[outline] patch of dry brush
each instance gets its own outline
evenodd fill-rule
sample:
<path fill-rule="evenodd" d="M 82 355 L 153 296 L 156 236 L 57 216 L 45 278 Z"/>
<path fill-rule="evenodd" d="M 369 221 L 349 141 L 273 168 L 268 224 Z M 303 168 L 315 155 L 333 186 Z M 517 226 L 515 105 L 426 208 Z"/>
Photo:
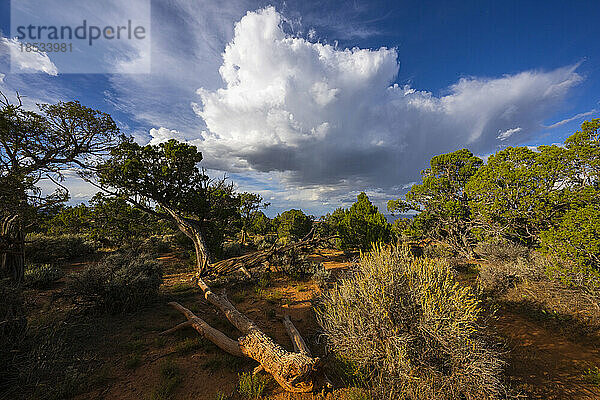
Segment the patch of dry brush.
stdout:
<path fill-rule="evenodd" d="M 361 257 L 360 262 L 348 276 L 341 279 L 335 287 L 325 292 L 318 307 L 318 320 L 328 340 L 329 347 L 337 356 L 361 371 L 366 384 L 378 398 L 393 399 L 490 399 L 502 397 L 505 391 L 501 379 L 503 364 L 496 352 L 484 340 L 479 326 L 481 310 L 479 302 L 471 288 L 459 285 L 454 279 L 450 267 L 440 260 L 412 257 L 406 247 L 379 247 Z"/>

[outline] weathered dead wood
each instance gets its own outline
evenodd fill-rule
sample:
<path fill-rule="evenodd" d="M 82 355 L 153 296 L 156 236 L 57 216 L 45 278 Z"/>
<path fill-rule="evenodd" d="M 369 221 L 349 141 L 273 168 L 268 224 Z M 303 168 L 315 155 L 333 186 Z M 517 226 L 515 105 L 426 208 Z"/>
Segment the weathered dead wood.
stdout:
<path fill-rule="evenodd" d="M 193 325 L 193 321 L 192 320 L 188 320 L 188 321 L 183 322 L 174 327 L 160 333 L 158 334 L 162 336 L 167 335 L 168 335 L 180 329 Z"/>
<path fill-rule="evenodd" d="M 226 335 L 209 325 L 204 321 L 196 316 L 193 312 L 176 302 L 170 302 L 168 304 L 186 316 L 194 329 L 202 336 L 214 343 L 218 347 L 230 354 L 240 357 L 243 356 L 238 342 L 227 337 Z M 163 332 L 163 334 L 174 331 L 173 329 Z M 175 328 L 182 328 L 181 323 Z"/>
<path fill-rule="evenodd" d="M 309 348 L 297 329 L 294 325 L 289 315 L 284 315 L 283 322 L 287 332 L 292 342 L 294 347 L 294 351 L 311 357 L 311 353 Z M 320 388 L 324 391 L 333 391 L 333 384 L 324 372 L 320 371 L 323 373 L 316 375 L 316 379 L 314 382 L 315 386 Z"/>
<path fill-rule="evenodd" d="M 316 247 L 322 243 L 335 237 L 328 237 L 322 238 L 313 236 L 312 232 L 300 241 L 285 245 L 277 246 L 275 243 L 271 248 L 264 250 L 255 252 L 248 254 L 219 261 L 211 264 L 208 268 L 209 273 L 215 275 L 226 275 L 245 267 L 247 271 L 269 261 L 275 256 L 291 250 L 307 251 Z"/>
<path fill-rule="evenodd" d="M 250 320 L 236 309 L 229 301 L 225 295 L 216 295 L 200 277 L 197 284 L 202 290 L 207 301 L 219 309 L 233 325 L 244 335 L 236 341 L 229 338 L 221 332 L 211 327 L 189 310 L 177 303 L 168 303 L 187 317 L 190 324 L 184 323 L 164 332 L 166 334 L 186 326 L 190 325 L 204 337 L 225 351 L 233 355 L 249 357 L 257 361 L 265 372 L 271 374 L 278 383 L 286 390 L 292 392 L 309 392 L 313 390 L 316 373 L 320 365 L 320 360 L 311 356 L 306 345 L 297 330 L 293 328 L 297 336 L 294 346 L 303 350 L 299 352 L 289 352 L 265 334 Z M 300 348 L 296 343 L 301 343 Z"/>
<path fill-rule="evenodd" d="M 24 256 L 25 235 L 22 229 L 19 217 L 17 214 L 0 219 L 0 279 L 9 278 L 16 285 L 21 284 L 23 280 L 25 267 Z"/>
<path fill-rule="evenodd" d="M 294 347 L 294 351 L 300 353 L 310 356 L 311 354 L 310 350 L 303 339 L 299 332 L 294 325 L 287 314 L 283 319 L 283 323 L 290 338 L 292 342 Z"/>

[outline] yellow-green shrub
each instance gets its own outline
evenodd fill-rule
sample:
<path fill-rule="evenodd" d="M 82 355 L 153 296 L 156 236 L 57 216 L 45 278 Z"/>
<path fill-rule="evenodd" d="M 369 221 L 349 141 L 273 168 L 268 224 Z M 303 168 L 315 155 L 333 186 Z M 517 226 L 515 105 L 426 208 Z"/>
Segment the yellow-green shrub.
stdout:
<path fill-rule="evenodd" d="M 470 288 L 461 286 L 455 281 L 449 267 L 440 261 L 423 258 L 413 258 L 406 247 L 390 247 L 376 246 L 371 253 L 361 255 L 361 259 L 351 275 L 341 279 L 334 288 L 325 292 L 318 308 L 318 320 L 327 337 L 330 350 L 360 368 L 369 388 L 381 398 L 434 399 L 481 399 L 498 397 L 503 390 L 500 378 L 503 363 L 484 341 L 478 324 L 481 311 L 479 302 Z"/>

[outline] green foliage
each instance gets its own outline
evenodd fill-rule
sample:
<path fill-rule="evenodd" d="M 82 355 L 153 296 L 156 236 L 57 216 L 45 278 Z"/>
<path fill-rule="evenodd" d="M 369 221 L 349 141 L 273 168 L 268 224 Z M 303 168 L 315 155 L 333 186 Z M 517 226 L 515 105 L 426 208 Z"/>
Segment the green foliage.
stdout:
<path fill-rule="evenodd" d="M 45 228 L 47 234 L 54 235 L 64 235 L 68 234 L 73 235 L 89 232 L 92 226 L 93 216 L 93 212 L 92 208 L 84 204 L 80 204 L 76 206 L 68 206 L 61 209 L 54 215 L 50 219 L 45 222 Z"/>
<path fill-rule="evenodd" d="M 101 263 L 89 267 L 83 271 L 75 275 L 71 287 L 71 291 L 79 303 L 101 311 L 112 313 L 117 313 L 136 310 L 140 307 L 153 301 L 157 298 L 160 284 L 162 283 L 162 268 L 159 262 L 146 255 L 131 253 L 109 255 Z"/>
<path fill-rule="evenodd" d="M 581 130 L 576 132 L 565 140 L 565 144 L 567 148 L 572 154 L 573 169 L 578 173 L 572 178 L 578 183 L 580 187 L 591 186 L 597 187 L 600 176 L 600 119 L 593 119 L 590 121 L 586 121 L 581 125 Z"/>
<path fill-rule="evenodd" d="M 240 374 L 239 373 L 238 391 L 243 399 L 257 399 L 261 398 L 263 394 L 266 387 L 270 380 L 267 376 L 265 376 L 258 374 L 255 375 L 251 373 L 244 373 Z"/>
<path fill-rule="evenodd" d="M 44 264 L 42 265 L 36 265 L 30 266 L 25 270 L 24 281 L 27 286 L 37 288 L 46 288 L 64 276 L 64 272 L 59 268 L 55 266 L 48 264 Z"/>
<path fill-rule="evenodd" d="M 145 239 L 152 235 L 172 234 L 174 232 L 170 225 L 166 224 L 155 216 L 146 213 L 130 204 L 123 198 L 108 196 L 99 191 L 91 198 L 89 206 L 82 204 L 75 206 L 64 207 L 44 224 L 47 233 L 53 235 L 84 235 L 106 246 L 133 247 L 142 244 Z"/>
<path fill-rule="evenodd" d="M 475 174 L 484 162 L 465 148 L 454 152 L 433 157 L 430 162 L 430 167 L 422 172 L 422 183 L 414 185 L 406 195 L 406 202 L 399 200 L 388 201 L 388 210 L 393 211 L 406 211 L 411 209 L 419 212 L 410 225 L 406 227 L 405 231 L 410 227 L 413 231 L 407 231 L 408 235 L 415 236 L 425 235 L 434 239 L 446 242 L 458 250 L 470 253 L 475 240 L 471 232 L 472 221 L 468 195 L 465 188 L 471 177 Z"/>
<path fill-rule="evenodd" d="M 247 192 L 239 194 L 239 208 L 242 224 L 242 242 L 244 242 L 246 233 L 249 232 L 260 234 L 266 234 L 268 230 L 268 220 L 264 214 L 259 209 L 268 207 L 271 203 L 264 203 L 262 197 L 258 194 Z"/>
<path fill-rule="evenodd" d="M 390 226 L 384 215 L 379 212 L 377 207 L 372 204 L 365 193 L 360 193 L 357 197 L 357 201 L 347 210 L 343 212 L 343 218 L 339 219 L 341 216 L 341 212 L 337 210 L 332 215 L 331 219 L 333 224 L 337 222 L 337 227 L 340 238 L 340 246 L 342 250 L 360 249 L 365 250 L 369 249 L 373 243 L 380 242 L 385 242 L 389 240 L 391 231 Z"/>
<path fill-rule="evenodd" d="M 594 275 L 600 278 L 600 204 L 589 204 L 582 207 L 572 209 L 566 212 L 557 225 L 541 233 L 541 246 L 544 251 L 556 255 L 560 259 L 568 261 L 557 266 L 562 272 L 563 279 L 571 280 L 576 274 Z"/>
<path fill-rule="evenodd" d="M 41 227 L 40 219 L 46 218 L 48 212 L 67 200 L 69 196 L 68 190 L 59 183 L 64 177 L 64 172 L 72 167 L 81 170 L 89 168 L 96 158 L 106 155 L 108 148 L 116 144 L 122 138 L 116 125 L 109 115 L 83 106 L 77 102 L 60 102 L 56 104 L 38 104 L 39 112 L 25 110 L 17 94 L 18 104 L 12 104 L 4 95 L 0 102 L 0 223 L 4 224 L 10 221 L 10 234 L 1 240 L 9 239 L 9 252 L 3 256 L 8 258 L 1 264 L 0 277 L 9 276 L 19 283 L 23 276 L 24 256 L 22 236 Z M 44 191 L 42 191 L 42 180 L 46 182 Z M 53 185 L 55 190 L 47 190 Z"/>
<path fill-rule="evenodd" d="M 41 234 L 29 234 L 27 238 L 25 249 L 27 261 L 31 263 L 53 263 L 78 259 L 95 253 L 98 247 L 97 244 L 82 235 L 76 235 L 72 234 L 52 236 Z"/>
<path fill-rule="evenodd" d="M 278 237 L 287 241 L 299 240 L 306 236 L 312 228 L 313 221 L 300 210 L 293 209 L 283 212 L 274 219 L 273 223 L 276 227 Z"/>
<path fill-rule="evenodd" d="M 395 247 L 375 247 L 371 253 L 363 254 L 352 275 L 342 278 L 335 287 L 325 292 L 317 309 L 318 321 L 326 335 L 330 347 L 335 354 L 345 359 L 361 371 L 371 389 L 382 398 L 439 399 L 464 398 L 468 399 L 499 398 L 504 390 L 500 380 L 502 362 L 482 339 L 483 334 L 480 325 L 481 306 L 471 288 L 460 285 L 455 281 L 449 267 L 438 260 L 411 257 L 407 248 Z"/>
<path fill-rule="evenodd" d="M 131 141 L 125 142 L 111 151 L 111 157 L 98 168 L 98 177 L 102 185 L 117 188 L 120 195 L 131 200 L 137 199 L 137 205 L 151 212 L 157 212 L 171 219 L 174 212 L 181 217 L 190 217 L 199 228 L 210 250 L 219 257 L 221 251 L 221 246 L 226 236 L 232 236 L 238 228 L 240 202 L 234 191 L 233 184 L 226 183 L 225 179 L 213 181 L 196 166 L 202 159 L 202 155 L 195 146 L 171 140 L 156 146 L 151 145 L 141 146 Z M 147 205 L 152 201 L 158 205 L 157 210 L 153 210 Z"/>
<path fill-rule="evenodd" d="M 321 231 L 322 236 L 330 236 L 339 234 L 340 226 L 344 218 L 346 211 L 344 208 L 340 207 L 333 211 L 333 213 L 328 213 L 326 216 L 322 218 L 322 221 L 319 227 Z"/>
<path fill-rule="evenodd" d="M 261 211 L 254 211 L 250 216 L 251 222 L 249 226 L 248 231 L 249 232 L 260 235 L 265 235 L 271 231 L 271 220 Z"/>
<path fill-rule="evenodd" d="M 484 225 L 488 232 L 497 233 L 506 238 L 529 245 L 534 243 L 540 231 L 548 227 L 559 211 L 564 183 L 568 175 L 566 150 L 555 146 L 541 146 L 537 152 L 525 147 L 509 147 L 489 157 L 488 161 L 468 183 L 467 190 L 473 211 Z"/>

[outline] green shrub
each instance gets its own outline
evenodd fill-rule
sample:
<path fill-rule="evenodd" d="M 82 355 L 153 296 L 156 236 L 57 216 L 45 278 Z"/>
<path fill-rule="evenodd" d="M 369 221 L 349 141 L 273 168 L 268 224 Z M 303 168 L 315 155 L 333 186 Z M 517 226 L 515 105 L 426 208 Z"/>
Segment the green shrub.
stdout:
<path fill-rule="evenodd" d="M 139 247 L 141 251 L 152 254 L 160 254 L 169 252 L 176 248 L 177 244 L 173 235 L 166 235 L 162 236 L 151 236 L 147 238 L 143 241 Z"/>
<path fill-rule="evenodd" d="M 63 277 L 64 273 L 61 269 L 55 266 L 48 264 L 44 264 L 40 265 L 31 265 L 25 270 L 24 279 L 25 284 L 30 287 L 39 288 L 46 288 L 58 280 Z"/>
<path fill-rule="evenodd" d="M 498 398 L 503 390 L 500 377 L 503 364 L 495 353 L 486 343 L 479 327 L 481 310 L 479 302 L 470 287 L 463 287 L 456 283 L 448 266 L 437 260 L 411 257 L 406 247 L 375 247 L 371 253 L 362 255 L 360 262 L 349 276 L 342 278 L 334 288 L 325 292 L 317 309 L 317 318 L 327 338 L 329 347 L 336 355 L 345 359 L 361 371 L 367 382 L 367 387 L 381 398 L 432 399 L 464 399 Z"/>
<path fill-rule="evenodd" d="M 284 274 L 295 280 L 307 280 L 322 268 L 322 264 L 313 262 L 308 259 L 307 255 L 302 253 L 295 249 L 291 249 L 272 258 L 271 263 L 279 267 Z"/>
<path fill-rule="evenodd" d="M 590 204 L 585 206 L 567 211 L 557 226 L 541 233 L 541 247 L 544 252 L 555 256 L 560 262 L 555 263 L 549 272 L 558 277 L 566 283 L 580 286 L 592 283 L 597 284 L 600 279 L 600 205 Z"/>
<path fill-rule="evenodd" d="M 31 234 L 27 236 L 25 248 L 26 260 L 31 263 L 38 264 L 49 263 L 53 263 L 61 261 L 67 261 L 79 258 L 95 253 L 98 247 L 96 243 L 87 239 L 84 235 L 65 235 L 51 236 L 40 234 Z"/>
<path fill-rule="evenodd" d="M 238 391 L 242 398 L 247 399 L 259 399 L 263 394 L 266 387 L 270 380 L 267 376 L 265 376 L 258 374 L 255 375 L 251 373 L 243 373 L 239 375 Z"/>
<path fill-rule="evenodd" d="M 162 282 L 162 271 L 161 264 L 146 254 L 124 253 L 119 253 L 108 257 L 101 262 L 75 275 L 72 284 L 71 289 L 77 300 L 84 305 L 111 313 L 116 313 L 134 310 L 154 300 L 158 295 L 159 287 Z"/>
<path fill-rule="evenodd" d="M 372 204 L 365 193 L 360 193 L 357 197 L 357 201 L 345 212 L 337 227 L 340 238 L 340 246 L 342 250 L 351 250 L 356 249 L 367 250 L 371 247 L 373 243 L 390 241 L 391 233 L 391 227 L 384 215 L 379 212 L 377 207 Z"/>
<path fill-rule="evenodd" d="M 302 239 L 304 237 L 309 233 L 312 227 L 312 220 L 300 210 L 293 209 L 284 212 L 276 217 L 273 221 L 273 223 L 276 227 L 277 233 L 279 238 L 286 242 Z"/>
<path fill-rule="evenodd" d="M 226 259 L 240 256 L 244 254 L 244 248 L 240 243 L 236 241 L 231 241 L 233 242 L 225 242 L 223 245 L 223 259 Z"/>

